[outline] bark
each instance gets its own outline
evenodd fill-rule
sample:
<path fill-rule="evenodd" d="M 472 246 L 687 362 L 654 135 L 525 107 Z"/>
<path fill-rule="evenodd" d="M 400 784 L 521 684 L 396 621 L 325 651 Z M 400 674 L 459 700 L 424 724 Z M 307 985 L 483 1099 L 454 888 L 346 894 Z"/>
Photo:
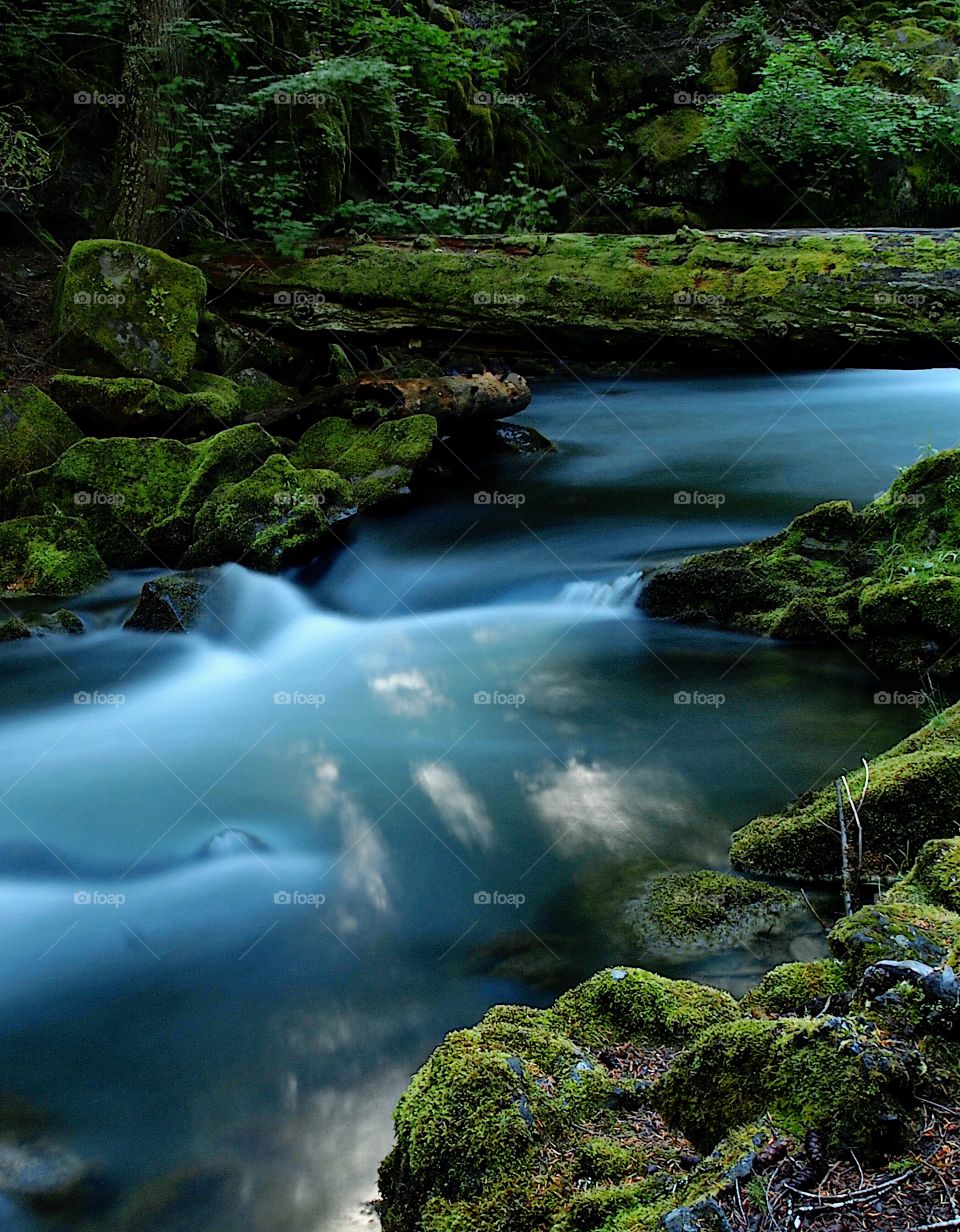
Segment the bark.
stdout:
<path fill-rule="evenodd" d="M 160 90 L 181 73 L 182 42 L 171 30 L 171 24 L 186 16 L 186 0 L 129 0 L 130 13 L 122 79 L 124 99 L 114 170 L 114 205 L 108 233 L 116 238 L 158 247 L 169 227 L 167 204 L 169 174 L 165 161 L 171 133 L 168 108 Z"/>
<path fill-rule="evenodd" d="M 309 344 L 315 335 L 402 344 L 413 337 L 440 352 L 452 346 L 499 354 L 624 355 L 637 360 L 649 352 L 655 362 L 677 351 L 707 363 L 719 359 L 742 365 L 775 360 L 843 358 L 857 348 L 866 360 L 954 362 L 950 348 L 960 343 L 960 231 L 682 231 L 670 236 L 555 235 L 492 239 L 323 241 L 303 261 L 283 262 L 264 251 L 259 257 L 194 254 L 231 314 Z"/>

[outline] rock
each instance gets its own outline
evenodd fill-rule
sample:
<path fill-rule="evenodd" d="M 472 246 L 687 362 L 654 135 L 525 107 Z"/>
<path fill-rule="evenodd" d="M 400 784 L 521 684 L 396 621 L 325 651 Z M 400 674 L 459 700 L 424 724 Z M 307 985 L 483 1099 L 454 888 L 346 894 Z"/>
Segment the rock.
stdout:
<path fill-rule="evenodd" d="M 0 590 L 17 594 L 61 595 L 78 594 L 107 577 L 107 569 L 91 540 L 82 521 L 56 513 L 44 516 L 22 517 L 0 523 Z"/>
<path fill-rule="evenodd" d="M 942 965 L 960 934 L 960 916 L 940 907 L 884 899 L 875 905 L 866 907 L 838 921 L 829 935 L 830 950 L 843 965 L 847 982 L 852 985 L 858 982 L 866 969 L 884 960 L 911 961 L 933 966 Z"/>
<path fill-rule="evenodd" d="M 174 632 L 184 632 L 196 625 L 204 610 L 204 595 L 210 583 L 210 575 L 197 571 L 170 575 L 147 582 L 142 587 L 136 609 L 124 624 L 125 628 L 159 633 Z"/>
<path fill-rule="evenodd" d="M 555 444 L 537 430 L 528 426 L 509 423 L 497 423 L 494 429 L 494 436 L 499 446 L 503 451 L 524 456 L 534 454 L 549 452 L 556 452 L 557 448 Z"/>
<path fill-rule="evenodd" d="M 144 377 L 176 385 L 185 382 L 197 359 L 198 327 L 206 292 L 205 276 L 196 268 L 156 250 L 125 242 L 99 239 L 76 242 L 67 258 L 54 304 L 54 330 L 63 363 L 93 375 Z"/>
<path fill-rule="evenodd" d="M 403 491 L 409 483 L 415 468 L 429 457 L 437 431 L 437 422 L 431 415 L 420 415 L 384 423 L 374 428 L 360 427 L 345 418 L 326 418 L 307 430 L 291 458 L 296 466 L 332 470 L 354 485 L 354 502 L 361 508 L 369 507 Z"/>
<path fill-rule="evenodd" d="M 732 1226 L 726 1218 L 722 1209 L 715 1199 L 709 1198 L 692 1207 L 679 1207 L 661 1217 L 661 1226 L 665 1232 L 733 1232 Z"/>
<path fill-rule="evenodd" d="M 250 366 L 276 374 L 286 380 L 298 380 L 298 374 L 303 365 L 303 354 L 290 345 L 250 327 L 225 320 L 209 310 L 205 310 L 201 317 L 199 329 L 201 346 L 203 353 L 203 366 L 220 375 L 232 377 Z"/>
<path fill-rule="evenodd" d="M 32 636 L 31 629 L 23 620 L 16 618 L 11 618 L 0 623 L 0 642 L 6 642 L 24 639 Z"/>
<path fill-rule="evenodd" d="M 33 470 L 47 466 L 83 435 L 70 418 L 55 402 L 32 385 L 0 393 L 0 489 L 13 478 Z"/>
<path fill-rule="evenodd" d="M 861 813 L 864 838 L 864 875 L 868 877 L 896 872 L 905 848 L 915 851 L 938 836 L 960 830 L 954 804 L 960 789 L 960 706 L 952 706 L 915 733 L 871 761 L 868 802 Z M 840 841 L 827 838 L 824 825 L 835 826 L 837 805 L 834 785 L 798 798 L 780 813 L 755 819 L 733 834 L 730 861 L 737 868 L 757 873 L 811 880 L 837 878 L 840 872 Z M 865 774 L 862 769 L 849 775 L 851 793 L 858 798 Z"/>
<path fill-rule="evenodd" d="M 752 1014 L 776 1017 L 789 1015 L 798 1016 L 820 1014 L 827 1004 L 844 1008 L 849 990 L 842 965 L 832 957 L 806 962 L 798 962 L 783 964 L 766 973 L 757 986 L 746 993 L 740 1003 L 742 1009 Z"/>
<path fill-rule="evenodd" d="M 659 954 L 678 954 L 730 948 L 770 929 L 783 914 L 800 906 L 799 896 L 768 884 L 710 871 L 691 873 L 666 873 L 650 877 L 637 897 L 624 904 L 623 918 L 631 935 L 639 946 Z"/>
<path fill-rule="evenodd" d="M 61 608 L 49 614 L 45 613 L 36 620 L 35 625 L 40 632 L 63 633 L 75 636 L 85 633 L 85 627 L 81 617 L 72 611 Z"/>
<path fill-rule="evenodd" d="M 195 520 L 195 539 L 181 563 L 188 568 L 232 560 L 273 572 L 316 555 L 330 525 L 351 511 L 352 495 L 348 484 L 332 471 L 321 469 L 297 469 L 282 454 L 275 454 L 244 480 L 219 486 L 202 506 Z"/>
<path fill-rule="evenodd" d="M 106 439 L 85 438 L 73 445 L 54 465 L 29 474 L 17 483 L 18 501 L 24 512 L 45 515 L 66 507 L 83 516 L 84 525 L 100 554 L 111 567 L 124 568 L 158 563 L 145 547 L 144 536 L 150 527 L 173 514 L 195 464 L 196 452 L 185 444 L 164 438 L 117 437 Z"/>
<path fill-rule="evenodd" d="M 37 1142 L 25 1144 L 0 1140 L 0 1192 L 16 1198 L 39 1214 L 78 1214 L 103 1207 L 109 1200 L 110 1195 L 103 1175 L 92 1165 L 58 1146 Z"/>
<path fill-rule="evenodd" d="M 922 847 L 912 868 L 905 877 L 901 878 L 886 896 L 885 901 L 913 902 L 946 908 L 952 912 L 960 913 L 960 838 L 930 840 Z"/>
<path fill-rule="evenodd" d="M 239 395 L 242 414 L 246 416 L 257 415 L 291 401 L 297 397 L 297 390 L 281 383 L 257 369 L 248 367 L 236 373 L 234 379 Z"/>
<path fill-rule="evenodd" d="M 74 419 L 89 433 L 146 436 L 163 434 L 183 438 L 216 431 L 238 421 L 242 415 L 243 403 L 240 388 L 229 378 L 194 371 L 187 380 L 188 392 L 182 393 L 144 378 L 118 378 L 88 377 L 63 374 L 52 378 L 51 385 L 62 405 L 69 410 Z"/>
<path fill-rule="evenodd" d="M 846 1018 L 765 1020 L 753 1018 L 720 1025 L 702 1034 L 677 1056 L 667 1073 L 655 1085 L 653 1095 L 659 1111 L 699 1146 L 710 1149 L 737 1125 L 768 1115 L 781 1133 L 800 1137 L 809 1129 L 827 1129 L 833 1143 L 874 1157 L 896 1141 L 892 1128 L 905 1119 L 923 1071 L 922 1059 L 912 1046 L 894 1041 L 867 1024 Z"/>

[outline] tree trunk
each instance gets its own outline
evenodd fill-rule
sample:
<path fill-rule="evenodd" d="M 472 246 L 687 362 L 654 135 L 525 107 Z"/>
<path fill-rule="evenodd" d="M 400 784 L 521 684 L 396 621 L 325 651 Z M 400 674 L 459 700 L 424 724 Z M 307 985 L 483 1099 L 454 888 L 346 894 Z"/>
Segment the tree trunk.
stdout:
<path fill-rule="evenodd" d="M 125 99 L 114 169 L 114 206 L 108 232 L 114 237 L 153 246 L 158 246 L 169 228 L 167 205 L 169 174 L 166 162 L 171 133 L 168 106 L 160 91 L 181 72 L 180 39 L 171 32 L 171 24 L 186 16 L 186 0 L 129 0 L 130 12 L 122 82 Z"/>

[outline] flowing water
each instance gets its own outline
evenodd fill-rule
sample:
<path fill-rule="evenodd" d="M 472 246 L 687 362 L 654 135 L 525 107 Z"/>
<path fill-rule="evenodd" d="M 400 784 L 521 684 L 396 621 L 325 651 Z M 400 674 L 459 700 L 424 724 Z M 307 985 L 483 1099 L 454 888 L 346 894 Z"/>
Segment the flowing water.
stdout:
<path fill-rule="evenodd" d="M 571 381 L 542 387 L 522 420 L 559 442 L 552 455 L 471 457 L 459 477 L 403 514 L 362 519 L 329 569 L 270 579 L 233 566 L 219 571 L 204 629 L 182 638 L 121 630 L 144 575 L 119 575 L 82 603 L 88 635 L 3 646 L 0 694 L 0 1019 L 3 1087 L 49 1112 L 57 1138 L 103 1164 L 122 1194 L 172 1173 L 181 1177 L 153 1191 L 153 1215 L 118 1204 L 77 1227 L 187 1227 L 163 1201 L 180 1183 L 198 1228 L 325 1232 L 369 1224 L 377 1162 L 391 1144 L 390 1110 L 410 1075 L 444 1034 L 504 999 L 539 1003 L 608 962 L 640 962 L 711 979 L 739 993 L 773 962 L 819 952 L 815 923 L 801 920 L 744 949 L 666 966 L 632 947 L 615 928 L 618 904 L 643 875 L 666 868 L 723 867 L 731 829 L 886 747 L 922 721 L 915 707 L 874 700 L 915 683 L 881 679 L 841 647 L 786 647 L 713 630 L 650 622 L 632 604 L 644 570 L 694 551 L 751 540 L 826 497 L 868 501 L 925 447 L 957 443 L 958 373 L 856 371 L 792 375 Z M 0 1210 L 0 1227 L 40 1227 L 14 1208 Z"/>

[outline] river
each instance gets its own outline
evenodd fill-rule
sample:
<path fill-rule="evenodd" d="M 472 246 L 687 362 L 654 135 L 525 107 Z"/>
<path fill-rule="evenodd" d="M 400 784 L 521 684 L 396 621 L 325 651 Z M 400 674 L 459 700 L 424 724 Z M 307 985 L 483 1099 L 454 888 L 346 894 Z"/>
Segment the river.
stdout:
<path fill-rule="evenodd" d="M 147 573 L 118 575 L 75 606 L 89 624 L 85 637 L 37 639 L 0 648 L 0 862 L 2 1087 L 48 1111 L 58 1139 L 101 1163 L 122 1192 L 177 1172 L 196 1225 L 212 1232 L 332 1232 L 369 1225 L 377 1162 L 391 1145 L 390 1111 L 410 1076 L 444 1034 L 506 999 L 546 1004 L 559 989 L 616 960 L 708 978 L 739 994 L 772 963 L 821 952 L 813 918 L 738 951 L 665 965 L 631 949 L 614 927 L 623 888 L 662 868 L 724 867 L 730 830 L 888 746 L 923 721 L 915 706 L 884 703 L 882 695 L 916 684 L 879 677 L 842 647 L 787 646 L 646 619 L 633 605 L 640 573 L 691 552 L 756 539 L 824 498 L 871 499 L 925 448 L 956 445 L 960 375 L 942 370 L 586 379 L 542 384 L 522 421 L 559 443 L 555 454 L 469 456 L 451 481 L 404 512 L 360 519 L 330 567 L 272 579 L 233 566 L 219 571 L 200 632 L 159 637 L 120 628 Z M 153 1216 L 119 1202 L 77 1228 L 192 1228 L 157 1188 Z M 44 1227 L 12 1207 L 0 1210 L 4 1229 Z"/>

